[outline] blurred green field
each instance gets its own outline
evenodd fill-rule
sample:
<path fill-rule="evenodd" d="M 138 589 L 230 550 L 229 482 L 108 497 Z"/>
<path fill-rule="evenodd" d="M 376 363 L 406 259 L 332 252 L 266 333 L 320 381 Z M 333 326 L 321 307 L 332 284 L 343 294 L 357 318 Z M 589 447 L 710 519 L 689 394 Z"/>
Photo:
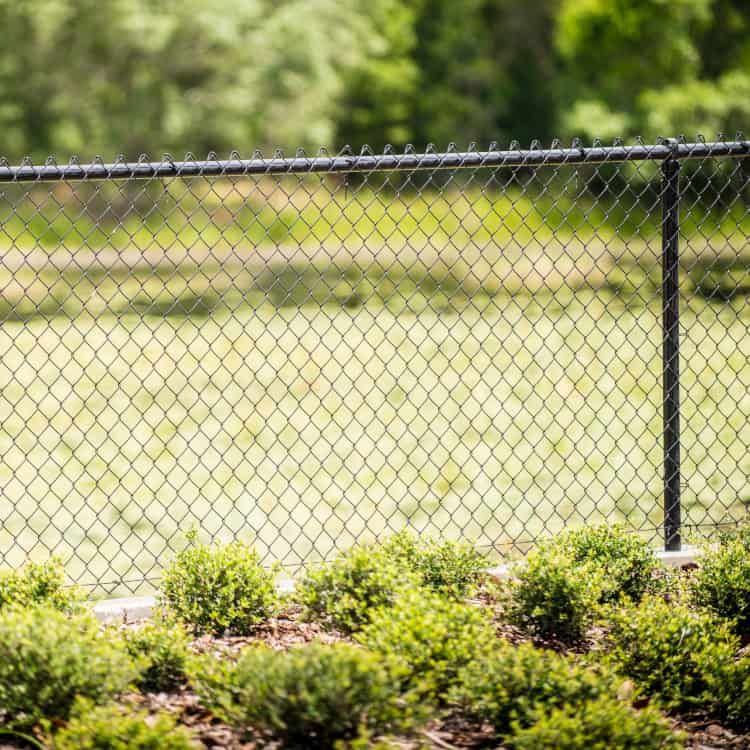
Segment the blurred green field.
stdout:
<path fill-rule="evenodd" d="M 114 197 L 94 195 L 77 214 L 61 195 L 63 219 L 30 209 L 30 196 L 7 197 L 0 281 L 0 557 L 7 566 L 54 552 L 66 558 L 71 576 L 103 593 L 143 591 L 193 525 L 207 538 L 253 540 L 267 557 L 293 567 L 367 538 L 410 525 L 420 531 L 470 539 L 497 552 L 554 532 L 566 524 L 620 518 L 657 541 L 661 516 L 661 301 L 658 289 L 659 229 L 647 200 L 628 205 L 531 196 L 520 187 L 494 192 L 475 186 L 405 195 L 336 185 L 303 194 L 279 184 L 199 182 L 168 184 L 152 209 L 161 219 L 140 215 L 133 196 L 96 238 L 96 210 L 113 209 Z M 750 306 L 747 302 L 746 220 L 734 205 L 717 222 L 694 211 L 685 223 L 682 336 L 684 513 L 690 532 L 742 518 L 750 501 Z"/>

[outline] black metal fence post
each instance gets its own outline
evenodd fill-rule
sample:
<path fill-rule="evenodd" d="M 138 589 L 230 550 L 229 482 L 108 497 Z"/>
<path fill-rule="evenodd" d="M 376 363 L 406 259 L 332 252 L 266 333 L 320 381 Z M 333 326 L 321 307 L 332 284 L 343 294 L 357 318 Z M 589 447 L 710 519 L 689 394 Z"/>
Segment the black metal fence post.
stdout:
<path fill-rule="evenodd" d="M 680 162 L 671 156 L 662 163 L 662 291 L 663 313 L 663 421 L 664 443 L 664 541 L 666 550 L 677 550 L 681 549 L 680 458 L 680 396 L 679 373 L 679 192 Z"/>

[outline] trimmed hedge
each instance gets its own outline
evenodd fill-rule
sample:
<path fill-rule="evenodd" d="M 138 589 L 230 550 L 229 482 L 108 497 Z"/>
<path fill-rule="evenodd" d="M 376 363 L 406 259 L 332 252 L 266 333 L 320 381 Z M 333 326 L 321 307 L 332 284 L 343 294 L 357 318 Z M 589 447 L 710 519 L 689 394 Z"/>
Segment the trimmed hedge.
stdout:
<path fill-rule="evenodd" d="M 615 602 L 624 597 L 637 603 L 648 592 L 654 590 L 656 583 L 656 573 L 661 567 L 653 552 L 643 540 L 636 535 L 628 532 L 621 526 L 603 526 L 590 526 L 564 532 L 555 538 L 553 545 L 577 564 L 592 564 L 601 569 L 601 587 L 599 597 L 601 603 Z"/>
<path fill-rule="evenodd" d="M 470 544 L 447 540 L 419 539 L 407 531 L 402 531 L 384 542 L 383 549 L 400 567 L 409 570 L 417 575 L 422 586 L 436 592 L 458 599 L 472 595 L 485 576 L 484 571 L 488 563 L 486 557 Z"/>
<path fill-rule="evenodd" d="M 190 654 L 188 636 L 183 626 L 178 622 L 170 622 L 159 619 L 143 623 L 136 628 L 131 628 L 124 631 L 123 638 L 127 649 L 131 656 L 139 660 L 141 668 L 136 684 L 141 690 L 152 692 L 165 692 L 174 690 L 187 681 L 187 665 Z"/>
<path fill-rule="evenodd" d="M 735 632 L 742 635 L 750 634 L 750 545 L 744 535 L 725 536 L 716 549 L 706 549 L 700 560 L 700 566 L 691 579 L 689 588 L 692 599 L 696 605 L 722 618 L 732 621 Z"/>

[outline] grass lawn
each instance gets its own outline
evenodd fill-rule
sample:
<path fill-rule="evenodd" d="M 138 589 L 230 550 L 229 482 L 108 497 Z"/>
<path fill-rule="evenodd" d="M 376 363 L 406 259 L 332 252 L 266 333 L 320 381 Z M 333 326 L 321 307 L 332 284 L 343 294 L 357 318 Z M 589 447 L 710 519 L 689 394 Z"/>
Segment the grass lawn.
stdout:
<path fill-rule="evenodd" d="M 252 539 L 263 554 L 293 567 L 405 525 L 502 550 L 585 520 L 623 519 L 657 542 L 661 499 L 661 302 L 658 291 L 658 226 L 635 223 L 626 231 L 601 207 L 550 217 L 546 207 L 521 195 L 401 198 L 385 202 L 372 192 L 344 198 L 338 187 L 332 200 L 306 219 L 315 194 L 298 210 L 272 192 L 261 205 L 279 203 L 277 216 L 296 215 L 278 238 L 243 225 L 251 198 L 233 191 L 202 196 L 211 222 L 193 237 L 186 217 L 172 229 L 164 217 L 157 230 L 124 217 L 99 246 L 74 222 L 52 243 L 8 219 L 0 283 L 0 494 L 0 561 L 10 566 L 58 552 L 72 577 L 103 592 L 143 591 L 193 525 L 206 537 Z M 750 309 L 743 294 L 708 300 L 699 283 L 742 285 L 742 267 L 732 262 L 714 279 L 694 264 L 683 273 L 682 395 L 684 516 L 692 531 L 742 518 L 750 498 Z M 685 245 L 686 257 L 727 257 L 745 236 L 732 219 L 733 235 L 714 229 L 721 244 L 692 231 Z M 343 226 L 327 215 L 355 205 L 370 206 Z"/>

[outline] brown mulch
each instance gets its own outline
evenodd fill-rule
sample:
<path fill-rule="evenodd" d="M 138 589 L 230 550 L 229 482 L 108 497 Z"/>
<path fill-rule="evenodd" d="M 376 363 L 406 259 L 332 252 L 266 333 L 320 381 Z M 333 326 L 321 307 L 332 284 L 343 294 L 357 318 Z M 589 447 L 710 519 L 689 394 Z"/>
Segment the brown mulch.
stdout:
<path fill-rule="evenodd" d="M 695 750 L 747 750 L 750 746 L 750 734 L 738 734 L 727 728 L 720 725 L 709 717 L 698 714 L 682 717 L 674 721 L 675 728 L 688 734 L 688 741 L 686 747 Z"/>
<path fill-rule="evenodd" d="M 176 693 L 142 694 L 134 693 L 126 697 L 124 701 L 154 713 L 158 711 L 166 711 L 178 717 L 180 723 L 189 728 L 203 747 L 219 750 L 254 750 L 258 747 L 257 743 L 244 741 L 240 734 L 212 717 L 201 705 L 196 695 L 186 687 Z"/>
<path fill-rule="evenodd" d="M 325 643 L 332 643 L 350 639 L 338 631 L 323 628 L 319 623 L 305 622 L 300 619 L 300 608 L 295 607 L 289 609 L 278 617 L 271 618 L 266 622 L 258 626 L 251 635 L 240 637 L 222 637 L 202 636 L 193 642 L 192 647 L 198 654 L 210 651 L 222 651 L 236 654 L 245 647 L 254 643 L 263 643 L 277 650 L 283 650 L 293 646 L 305 644 L 315 640 Z"/>
<path fill-rule="evenodd" d="M 256 627 L 249 636 L 229 636 L 223 637 L 207 635 L 201 636 L 192 642 L 192 649 L 197 653 L 205 653 L 211 651 L 221 651 L 236 654 L 248 645 L 263 643 L 279 651 L 316 640 L 325 643 L 331 643 L 349 639 L 341 632 L 325 628 L 318 623 L 300 620 L 301 608 L 297 606 L 290 606 L 277 617 L 273 617 Z M 120 625 L 120 629 L 137 629 L 144 621 L 129 621 Z"/>

